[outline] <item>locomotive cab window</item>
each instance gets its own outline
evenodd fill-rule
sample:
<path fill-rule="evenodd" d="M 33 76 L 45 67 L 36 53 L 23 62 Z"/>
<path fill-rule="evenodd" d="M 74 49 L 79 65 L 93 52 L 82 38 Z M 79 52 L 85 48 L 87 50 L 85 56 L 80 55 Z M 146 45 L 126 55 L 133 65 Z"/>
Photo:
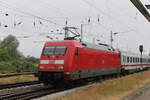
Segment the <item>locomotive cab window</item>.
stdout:
<path fill-rule="evenodd" d="M 43 55 L 65 55 L 67 48 L 66 46 L 46 46 L 43 51 Z"/>
<path fill-rule="evenodd" d="M 56 46 L 54 54 L 57 55 L 64 55 L 66 52 L 67 47 L 65 46 Z"/>
<path fill-rule="evenodd" d="M 54 54 L 55 46 L 46 46 L 48 47 L 44 47 L 43 54 L 44 55 L 53 55 Z"/>

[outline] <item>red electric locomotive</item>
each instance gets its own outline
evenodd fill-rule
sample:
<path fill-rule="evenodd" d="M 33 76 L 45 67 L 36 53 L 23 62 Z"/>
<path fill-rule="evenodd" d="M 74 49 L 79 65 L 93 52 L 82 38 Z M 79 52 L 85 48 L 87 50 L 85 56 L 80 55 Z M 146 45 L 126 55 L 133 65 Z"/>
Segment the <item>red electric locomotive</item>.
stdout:
<path fill-rule="evenodd" d="M 39 80 L 44 82 L 46 84 L 54 84 L 66 81 L 71 81 L 93 77 L 104 75 L 119 73 L 121 72 L 121 56 L 119 52 L 114 50 L 113 48 L 105 44 L 94 45 L 92 44 L 81 42 L 80 42 L 76 40 L 68 40 L 64 41 L 58 41 L 46 42 L 43 49 L 40 59 L 39 68 L 38 66 L 39 76 Z"/>

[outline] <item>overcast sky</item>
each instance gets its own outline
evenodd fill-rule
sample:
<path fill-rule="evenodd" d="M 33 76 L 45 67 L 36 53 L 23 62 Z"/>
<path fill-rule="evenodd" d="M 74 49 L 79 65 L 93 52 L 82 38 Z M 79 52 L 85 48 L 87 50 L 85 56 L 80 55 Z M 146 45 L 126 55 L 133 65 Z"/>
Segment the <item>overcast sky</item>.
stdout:
<path fill-rule="evenodd" d="M 58 33 L 63 32 L 63 28 L 65 24 L 66 18 L 68 22 L 68 26 L 74 26 L 80 28 L 81 23 L 84 24 L 84 41 L 92 42 L 93 38 L 98 39 L 103 43 L 110 44 L 110 31 L 120 33 L 114 37 L 114 47 L 119 48 L 126 51 L 138 52 L 138 46 L 143 43 L 144 47 L 145 53 L 150 53 L 150 24 L 133 5 L 129 0 L 0 0 L 0 24 L 1 22 L 0 31 L 0 39 L 2 39 L 9 34 L 15 35 L 20 42 L 19 50 L 25 55 L 29 55 L 39 57 L 43 46 L 44 41 L 52 41 L 45 36 L 47 35 L 53 37 L 55 41 L 56 39 L 61 40 L 63 39 L 63 35 L 59 35 Z M 150 4 L 150 0 L 140 0 L 145 4 Z M 88 23 L 88 19 L 90 19 L 90 23 Z M 49 20 L 47 21 L 41 19 L 43 19 Z M 3 27 L 7 25 L 9 27 Z M 98 23 L 98 19 L 100 20 Z M 8 16 L 5 15 L 8 14 Z"/>

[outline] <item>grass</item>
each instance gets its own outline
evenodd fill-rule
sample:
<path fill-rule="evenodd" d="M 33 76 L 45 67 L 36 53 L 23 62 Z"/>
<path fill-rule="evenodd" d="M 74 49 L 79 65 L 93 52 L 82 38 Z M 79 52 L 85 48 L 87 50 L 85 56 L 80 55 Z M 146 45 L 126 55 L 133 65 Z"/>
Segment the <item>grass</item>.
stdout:
<path fill-rule="evenodd" d="M 28 81 L 37 80 L 37 78 L 33 75 L 19 75 L 21 76 L 16 76 L 5 78 L 0 78 L 0 84 L 14 83 L 17 82 L 23 82 Z"/>
<path fill-rule="evenodd" d="M 83 89 L 78 90 L 72 93 L 68 94 L 64 96 L 59 97 L 52 99 L 48 99 L 51 100 L 84 100 L 82 99 L 87 100 L 120 100 L 124 97 L 134 92 L 140 88 L 141 88 L 147 85 L 148 84 L 150 84 L 150 79 L 149 74 L 150 76 L 150 71 L 147 71 L 143 72 L 137 73 L 120 78 L 109 80 L 108 80 L 104 82 L 95 84 L 90 87 Z"/>

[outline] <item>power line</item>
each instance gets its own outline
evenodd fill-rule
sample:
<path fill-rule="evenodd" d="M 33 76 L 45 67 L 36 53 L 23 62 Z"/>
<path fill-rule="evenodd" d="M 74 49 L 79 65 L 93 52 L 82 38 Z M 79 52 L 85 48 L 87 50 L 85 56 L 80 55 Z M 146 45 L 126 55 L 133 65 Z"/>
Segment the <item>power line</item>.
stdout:
<path fill-rule="evenodd" d="M 47 22 L 51 23 L 55 25 L 61 26 L 65 26 L 52 21 L 39 16 L 26 12 L 23 11 L 15 7 L 13 7 L 10 5 L 2 1 L 0 1 L 0 3 L 5 5 L 7 6 L 0 5 L 6 8 L 20 13 L 30 16 L 34 17 L 38 19 L 40 19 Z"/>
<path fill-rule="evenodd" d="M 60 12 L 59 13 L 62 17 L 62 14 L 66 16 L 67 13 L 65 12 L 68 12 L 71 16 L 72 14 L 72 13 L 67 11 L 68 10 L 61 9 L 63 8 L 59 8 L 55 6 L 53 6 L 53 5 L 42 0 L 32 0 L 37 2 L 38 1 L 42 3 L 46 6 L 47 6 L 47 8 L 51 9 L 55 9 L 55 13 L 56 13 Z M 67 14 L 67 16 L 68 16 L 68 15 Z"/>
<path fill-rule="evenodd" d="M 110 15 L 103 11 L 99 8 L 95 6 L 95 5 L 90 2 L 86 0 L 82 0 L 82 1 L 92 7 L 96 10 L 105 15 L 106 15 L 118 23 L 127 27 L 130 28 L 130 27 L 126 25 L 126 24 L 122 22 Z"/>

